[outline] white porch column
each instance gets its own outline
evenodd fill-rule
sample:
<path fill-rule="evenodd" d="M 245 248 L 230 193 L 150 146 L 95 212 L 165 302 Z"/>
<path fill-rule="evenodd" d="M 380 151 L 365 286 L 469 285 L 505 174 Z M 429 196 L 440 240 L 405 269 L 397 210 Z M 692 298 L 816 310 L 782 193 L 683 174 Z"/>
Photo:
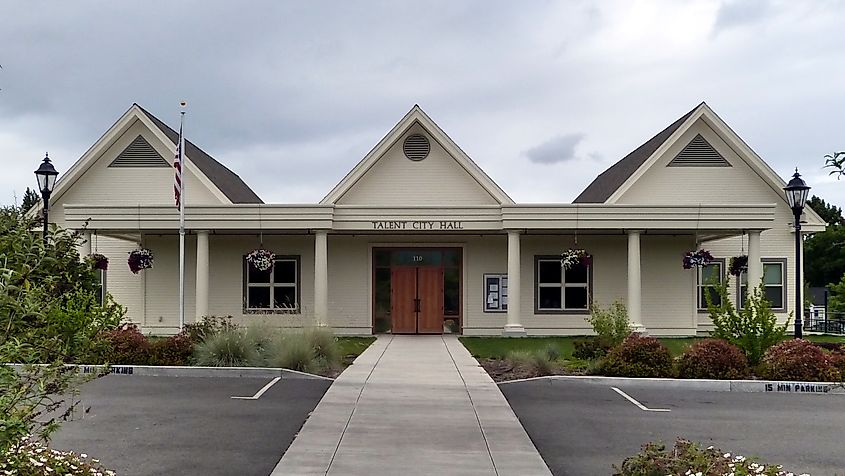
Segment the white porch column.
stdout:
<path fill-rule="evenodd" d="M 197 238 L 196 253 L 197 251 L 196 264 L 196 311 L 195 322 L 199 321 L 205 316 L 209 316 L 209 231 L 204 230 L 196 232 Z"/>
<path fill-rule="evenodd" d="M 83 230 L 83 241 L 79 250 L 80 256 L 83 259 L 91 254 L 92 254 L 92 232 L 89 230 Z"/>
<path fill-rule="evenodd" d="M 503 330 L 503 335 L 508 336 L 517 337 L 526 335 L 526 331 L 520 321 L 521 297 L 521 290 L 520 269 L 521 265 L 520 236 L 520 231 L 508 231 L 508 264 L 507 268 L 508 276 L 508 296 L 507 323 Z"/>
<path fill-rule="evenodd" d="M 322 230 L 315 232 L 314 286 L 314 316 L 316 325 L 320 326 L 324 326 L 328 324 L 328 297 L 327 244 L 327 231 Z"/>
<path fill-rule="evenodd" d="M 645 333 L 646 329 L 642 322 L 641 287 L 641 260 L 640 239 L 641 231 L 637 230 L 632 230 L 627 232 L 628 236 L 628 253 L 627 282 L 628 286 L 627 293 L 627 307 L 630 324 L 634 331 L 638 333 Z"/>
<path fill-rule="evenodd" d="M 746 289 L 749 291 L 754 289 L 760 286 L 763 273 L 760 251 L 761 233 L 759 230 L 749 231 L 748 240 L 748 260 L 747 281 L 748 285 Z"/>

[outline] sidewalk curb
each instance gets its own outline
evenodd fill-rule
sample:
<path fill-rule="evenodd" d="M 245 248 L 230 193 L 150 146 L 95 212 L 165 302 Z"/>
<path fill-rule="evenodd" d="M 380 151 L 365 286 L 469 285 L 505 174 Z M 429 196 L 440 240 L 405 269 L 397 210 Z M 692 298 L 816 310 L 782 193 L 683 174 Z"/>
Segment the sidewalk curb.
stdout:
<path fill-rule="evenodd" d="M 629 385 L 652 388 L 675 389 L 720 392 L 769 393 L 830 394 L 845 395 L 845 384 L 833 382 L 809 382 L 787 381 L 751 380 L 716 380 L 692 379 L 638 378 L 591 376 L 545 376 L 499 382 L 498 385 L 543 380 L 570 380 L 607 386 Z"/>
<path fill-rule="evenodd" d="M 159 377 L 196 377 L 251 378 L 272 378 L 279 377 L 284 380 L 297 379 L 335 381 L 331 378 L 288 369 L 278 368 L 252 367 L 210 367 L 188 366 L 152 366 L 130 365 L 112 365 L 109 369 L 110 374 L 130 376 Z M 80 367 L 80 373 L 85 374 L 97 373 L 104 365 L 66 364 L 67 367 Z M 6 364 L 18 370 L 22 368 L 23 364 Z"/>

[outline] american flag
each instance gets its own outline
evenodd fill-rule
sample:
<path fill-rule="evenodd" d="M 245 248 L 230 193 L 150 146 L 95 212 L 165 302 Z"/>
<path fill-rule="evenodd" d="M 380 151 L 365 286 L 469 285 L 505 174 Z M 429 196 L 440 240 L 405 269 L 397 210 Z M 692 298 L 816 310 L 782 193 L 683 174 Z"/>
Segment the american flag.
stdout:
<path fill-rule="evenodd" d="M 179 139 L 174 162 L 175 174 L 174 190 L 176 207 L 181 210 L 182 182 L 182 153 L 184 142 L 182 131 L 182 127 L 180 124 Z"/>

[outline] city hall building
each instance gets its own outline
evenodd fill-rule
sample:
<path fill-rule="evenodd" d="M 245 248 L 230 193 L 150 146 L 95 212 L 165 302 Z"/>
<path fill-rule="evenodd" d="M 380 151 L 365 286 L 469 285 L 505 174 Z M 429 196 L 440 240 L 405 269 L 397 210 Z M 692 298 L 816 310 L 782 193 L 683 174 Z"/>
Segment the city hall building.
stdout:
<path fill-rule="evenodd" d="M 586 318 L 591 306 L 624 301 L 633 325 L 655 335 L 696 335 L 712 328 L 703 298 L 710 278 L 727 279 L 729 258 L 747 254 L 750 265 L 739 279 L 732 276 L 731 300 L 743 295 L 743 282 L 760 283 L 782 321 L 794 310 L 795 259 L 792 214 L 783 195 L 784 180 L 703 102 L 602 173 L 571 203 L 517 204 L 416 105 L 318 204 L 264 204 L 238 176 L 194 144 L 187 142 L 184 178 L 186 185 L 185 319 L 188 323 L 207 315 L 229 316 L 242 325 L 258 322 L 288 328 L 327 325 L 339 334 L 366 335 L 373 333 L 495 335 L 575 335 L 591 332 Z M 179 332 L 179 212 L 173 203 L 174 159 L 178 133 L 135 104 L 59 179 L 51 201 L 50 221 L 84 232 L 83 254 L 99 253 L 109 257 L 108 270 L 102 273 L 103 288 L 128 310 L 126 317 L 147 332 L 164 335 Z M 133 274 L 127 265 L 128 252 L 142 248 L 152 251 L 153 267 Z M 259 271 L 247 263 L 247 254 L 260 247 L 276 254 L 272 271 Z M 684 269 L 682 259 L 687 251 L 708 250 L 717 258 L 707 266 Z M 584 249 L 591 257 L 590 266 L 561 267 L 561 254 L 570 249 Z M 811 209 L 805 210 L 803 233 L 822 231 L 826 224 Z"/>

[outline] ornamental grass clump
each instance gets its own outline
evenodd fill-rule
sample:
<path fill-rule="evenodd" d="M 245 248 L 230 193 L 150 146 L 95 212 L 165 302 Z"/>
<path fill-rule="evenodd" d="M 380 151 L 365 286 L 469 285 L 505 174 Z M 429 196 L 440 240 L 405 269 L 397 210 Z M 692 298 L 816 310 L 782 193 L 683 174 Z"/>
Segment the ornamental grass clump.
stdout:
<path fill-rule="evenodd" d="M 194 347 L 194 359 L 197 365 L 202 366 L 229 367 L 258 366 L 263 365 L 263 360 L 259 352 L 255 341 L 246 330 L 235 328 L 213 334 Z"/>
<path fill-rule="evenodd" d="M 27 436 L 22 438 L 19 442 L 2 455 L 0 462 L 0 474 L 4 475 L 27 476 L 59 475 L 66 476 L 89 476 L 93 475 L 114 476 L 115 472 L 102 467 L 97 459 L 90 458 L 84 453 L 79 454 L 51 449 L 39 442 Z"/>
<path fill-rule="evenodd" d="M 267 352 L 266 358 L 268 365 L 303 372 L 317 372 L 319 366 L 316 352 L 311 343 L 298 333 L 293 334 L 279 334 L 272 342 Z"/>
<path fill-rule="evenodd" d="M 748 376 L 749 372 L 748 362 L 743 352 L 737 347 L 723 340 L 717 339 L 706 339 L 695 343 L 678 359 L 678 373 L 680 378 L 705 379 L 740 379 Z"/>
<path fill-rule="evenodd" d="M 762 377 L 773 380 L 816 381 L 839 381 L 842 376 L 840 371 L 836 366 L 836 360 L 832 354 L 808 341 L 803 339 L 790 339 L 770 348 L 764 356 L 761 368 Z"/>
<path fill-rule="evenodd" d="M 543 351 L 510 351 L 505 358 L 513 367 L 519 367 L 539 376 L 544 376 L 553 374 L 555 369 L 554 363 L 547 353 Z"/>
<path fill-rule="evenodd" d="M 662 443 L 648 443 L 642 446 L 641 452 L 625 459 L 621 466 L 614 465 L 614 476 L 760 476 L 796 476 L 795 473 L 785 471 L 781 465 L 763 464 L 755 459 L 729 453 L 713 447 L 702 448 L 699 444 L 683 439 L 678 439 L 673 448 L 669 449 Z M 809 476 L 807 473 L 797 476 Z"/>
<path fill-rule="evenodd" d="M 599 364 L 597 369 L 600 374 L 608 376 L 668 378 L 674 376 L 673 360 L 669 349 L 655 338 L 633 334 L 628 337 L 618 346 L 612 349 L 608 354 Z"/>

